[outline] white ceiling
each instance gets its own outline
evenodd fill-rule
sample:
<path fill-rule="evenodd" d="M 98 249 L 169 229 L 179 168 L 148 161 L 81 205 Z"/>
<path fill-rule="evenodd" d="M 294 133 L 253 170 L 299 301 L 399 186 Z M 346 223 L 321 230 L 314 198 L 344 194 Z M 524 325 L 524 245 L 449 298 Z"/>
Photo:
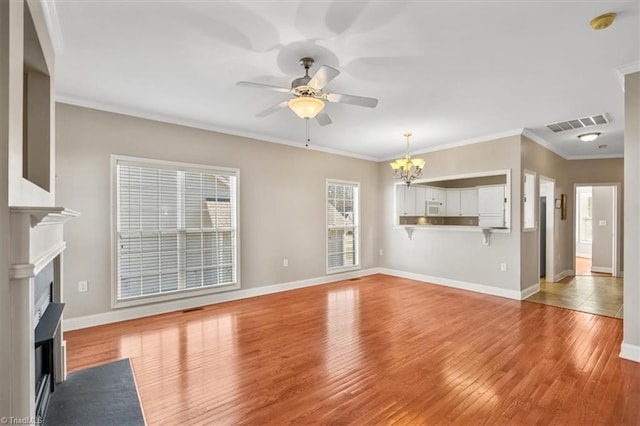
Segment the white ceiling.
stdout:
<path fill-rule="evenodd" d="M 623 94 L 619 69 L 640 64 L 639 1 L 553 1 L 549 0 L 459 1 L 152 1 L 56 0 L 48 6 L 54 43 L 58 51 L 56 66 L 57 99 L 67 102 L 191 125 L 283 143 L 305 144 L 305 123 L 287 108 L 262 119 L 255 114 L 286 99 L 289 95 L 236 86 L 237 81 L 246 80 L 288 87 L 291 80 L 304 74 L 297 61 L 304 56 L 314 56 L 317 65 L 328 64 L 343 72 L 326 87 L 327 91 L 379 98 L 379 106 L 374 109 L 331 103 L 326 108 L 334 123 L 324 128 L 311 121 L 312 147 L 375 159 L 386 159 L 404 152 L 404 131 L 413 131 L 412 151 L 421 152 L 524 130 L 566 158 L 621 156 L 623 151 Z M 545 128 L 547 124 L 608 112 L 612 121 L 598 128 L 604 134 L 593 143 L 581 143 L 576 136 L 584 131 L 573 130 L 556 134 Z M 593 31 L 588 24 L 594 16 L 611 11 L 619 13 L 615 23 L 607 30 Z"/>

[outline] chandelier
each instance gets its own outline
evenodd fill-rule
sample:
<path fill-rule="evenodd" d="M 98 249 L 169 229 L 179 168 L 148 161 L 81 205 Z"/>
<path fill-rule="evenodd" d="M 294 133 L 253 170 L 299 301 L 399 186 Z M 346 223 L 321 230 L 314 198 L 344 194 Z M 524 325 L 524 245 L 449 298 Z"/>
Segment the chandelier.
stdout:
<path fill-rule="evenodd" d="M 425 163 L 425 159 L 416 158 L 412 159 L 409 153 L 409 139 L 413 134 L 408 132 L 403 135 L 406 137 L 406 155 L 402 159 L 397 159 L 390 164 L 393 170 L 393 177 L 397 179 L 402 179 L 408 187 L 413 180 L 422 177 L 422 170 Z"/>

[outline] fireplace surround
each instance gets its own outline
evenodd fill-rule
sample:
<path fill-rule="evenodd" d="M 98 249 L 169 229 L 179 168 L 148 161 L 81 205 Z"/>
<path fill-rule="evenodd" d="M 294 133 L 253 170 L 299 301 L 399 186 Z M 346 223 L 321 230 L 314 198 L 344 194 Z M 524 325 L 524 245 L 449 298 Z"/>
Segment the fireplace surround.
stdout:
<path fill-rule="evenodd" d="M 56 383 L 66 378 L 65 352 L 60 324 L 63 309 L 62 278 L 63 253 L 66 247 L 63 237 L 63 224 L 79 213 L 62 207 L 10 207 L 10 286 L 11 308 L 12 360 L 11 383 L 12 390 L 11 415 L 16 418 L 35 418 L 43 413 L 49 393 L 43 394 L 44 390 L 52 391 Z M 35 401 L 39 393 L 41 397 L 38 406 Z M 36 284 L 36 277 L 42 277 Z"/>

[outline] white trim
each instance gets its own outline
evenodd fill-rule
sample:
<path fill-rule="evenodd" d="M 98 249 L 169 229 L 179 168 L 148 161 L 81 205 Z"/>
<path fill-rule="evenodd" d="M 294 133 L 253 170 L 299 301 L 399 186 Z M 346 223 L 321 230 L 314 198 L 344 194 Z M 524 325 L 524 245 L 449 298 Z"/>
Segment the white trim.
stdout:
<path fill-rule="evenodd" d="M 40 2 L 51 41 L 55 55 L 58 56 L 64 52 L 64 44 L 62 32 L 59 20 L 55 1 L 51 0 L 40 0 Z"/>
<path fill-rule="evenodd" d="M 545 277 L 553 277 L 555 274 L 555 252 L 556 248 L 555 243 L 555 200 L 556 184 L 555 179 L 539 174 L 538 177 L 538 186 L 539 190 L 538 197 L 538 201 L 540 198 L 540 190 L 544 184 L 545 190 L 545 196 L 547 199 L 547 210 L 545 214 L 546 229 L 541 229 L 538 238 L 538 254 L 540 251 L 540 242 L 542 233 L 545 232 L 546 244 L 545 251 L 546 255 L 545 262 Z M 541 258 L 538 258 L 538 269 L 540 269 Z M 550 189 L 550 193 L 545 189 Z"/>
<path fill-rule="evenodd" d="M 252 139 L 261 142 L 267 142 L 290 146 L 303 149 L 316 151 L 376 162 L 380 161 L 378 158 L 315 145 L 306 146 L 305 143 L 296 142 L 281 138 L 250 132 L 237 130 L 189 119 L 174 117 L 147 111 L 142 111 L 121 106 L 112 105 L 105 103 L 83 100 L 66 96 L 63 94 L 56 94 L 56 102 L 112 113 L 138 118 L 214 132 Z"/>
<path fill-rule="evenodd" d="M 479 143 L 486 142 L 507 137 L 522 135 L 524 129 L 514 129 L 508 131 L 487 135 L 472 138 L 450 143 L 440 145 L 429 148 L 422 149 L 412 152 L 412 155 L 427 154 L 425 153 L 435 152 L 447 149 L 455 148 Z M 407 152 L 403 152 L 390 156 L 385 156 L 378 159 L 375 161 L 386 161 L 393 160 L 399 157 L 403 157 Z"/>
<path fill-rule="evenodd" d="M 591 270 L 592 272 L 603 273 L 612 273 L 612 269 L 611 267 L 607 267 L 593 266 L 592 264 Z"/>
<path fill-rule="evenodd" d="M 534 171 L 527 169 L 523 169 L 521 185 L 521 191 L 522 197 L 521 201 L 522 221 L 522 226 L 523 232 L 532 232 L 537 230 L 538 226 L 538 222 L 536 214 L 536 207 L 538 204 L 539 195 L 538 174 Z M 532 194 L 530 194 L 532 198 L 531 202 L 533 226 L 526 226 L 526 208 L 528 204 L 525 203 L 526 195 L 526 181 L 527 175 L 532 176 L 533 182 Z"/>
<path fill-rule="evenodd" d="M 522 294 L 519 290 L 514 290 L 504 289 L 487 285 L 467 282 L 445 278 L 395 270 L 384 268 L 380 268 L 380 273 L 393 276 L 410 279 L 427 283 L 438 285 L 495 296 L 517 300 L 521 300 Z"/>
<path fill-rule="evenodd" d="M 640 346 L 636 345 L 629 344 L 622 341 L 621 347 L 620 358 L 621 358 L 637 362 L 640 362 Z"/>
<path fill-rule="evenodd" d="M 63 241 L 59 242 L 43 253 L 37 258 L 33 260 L 34 270 L 34 276 L 38 274 L 43 268 L 51 262 L 61 253 L 66 249 L 66 243 Z"/>
<path fill-rule="evenodd" d="M 570 270 L 565 270 L 558 273 L 554 276 L 553 282 L 557 282 L 563 279 L 568 276 L 573 276 L 574 274 L 574 270 L 568 269 Z"/>
<path fill-rule="evenodd" d="M 15 264 L 11 266 L 9 273 L 9 279 L 14 280 L 27 279 L 35 277 L 36 273 L 34 271 L 35 265 L 29 263 L 27 264 Z"/>
<path fill-rule="evenodd" d="M 621 154 L 612 154 L 590 155 L 576 155 L 568 156 L 567 155 L 566 160 L 581 160 L 604 159 L 611 159 L 624 158 L 624 153 L 619 153 Z"/>
<path fill-rule="evenodd" d="M 636 72 L 640 72 L 640 61 L 636 61 L 624 65 L 617 68 L 617 70 L 620 74 L 625 75 L 631 74 Z"/>
<path fill-rule="evenodd" d="M 534 294 L 538 293 L 540 290 L 540 283 L 536 283 L 526 288 L 520 292 L 520 300 L 524 300 Z"/>
<path fill-rule="evenodd" d="M 528 129 L 523 129 L 522 135 L 530 139 L 539 145 L 564 159 L 568 159 L 567 155 L 560 151 L 550 143 L 545 140 L 541 137 L 533 133 Z"/>
<path fill-rule="evenodd" d="M 361 238 L 360 219 L 361 219 L 360 213 L 361 187 L 360 182 L 327 178 L 325 182 L 324 194 L 325 202 L 325 270 L 326 274 L 335 274 L 345 272 L 353 271 L 361 269 L 361 258 L 360 256 L 361 246 L 360 242 Z M 355 211 L 354 219 L 356 219 L 353 228 L 356 232 L 357 237 L 354 242 L 355 246 L 354 250 L 356 258 L 354 265 L 335 268 L 329 268 L 329 242 L 328 231 L 329 227 L 328 218 L 328 208 L 329 204 L 328 197 L 328 188 L 330 184 L 345 185 L 355 186 L 357 197 L 354 197 L 354 203 L 353 207 Z"/>
<path fill-rule="evenodd" d="M 139 318 L 214 304 L 243 299 L 324 284 L 381 273 L 377 267 L 353 272 L 343 273 L 278 284 L 209 295 L 195 298 L 182 299 L 164 303 L 143 305 L 135 307 L 119 309 L 92 315 L 63 319 L 63 330 L 67 331 L 90 327 Z"/>

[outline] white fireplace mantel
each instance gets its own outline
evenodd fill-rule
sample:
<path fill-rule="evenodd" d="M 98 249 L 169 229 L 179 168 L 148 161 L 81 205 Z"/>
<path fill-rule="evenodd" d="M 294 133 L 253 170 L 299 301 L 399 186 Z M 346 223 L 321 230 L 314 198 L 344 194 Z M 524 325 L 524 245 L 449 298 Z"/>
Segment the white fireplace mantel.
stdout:
<path fill-rule="evenodd" d="M 10 288 L 11 302 L 12 358 L 11 386 L 12 390 L 11 413 L 14 418 L 31 418 L 35 415 L 34 350 L 34 331 L 36 323 L 33 312 L 33 295 L 34 277 L 47 265 L 53 261 L 54 271 L 53 302 L 62 302 L 62 254 L 66 246 L 63 236 L 63 225 L 70 219 L 80 214 L 64 207 L 30 207 L 10 207 Z M 54 341 L 56 381 L 64 380 L 66 372 L 62 337 L 59 332 Z"/>
<path fill-rule="evenodd" d="M 63 224 L 70 219 L 79 215 L 79 213 L 75 211 L 62 207 L 41 207 L 10 207 L 11 214 L 25 215 L 29 215 L 30 219 L 31 227 L 35 227 L 40 225 L 57 224 Z"/>

